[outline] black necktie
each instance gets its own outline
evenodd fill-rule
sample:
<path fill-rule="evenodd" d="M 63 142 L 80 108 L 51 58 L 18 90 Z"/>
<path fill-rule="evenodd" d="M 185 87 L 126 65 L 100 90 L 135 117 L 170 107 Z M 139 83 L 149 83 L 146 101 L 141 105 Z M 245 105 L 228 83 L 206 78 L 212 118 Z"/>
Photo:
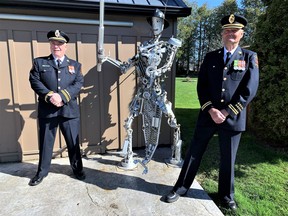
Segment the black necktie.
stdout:
<path fill-rule="evenodd" d="M 59 68 L 61 64 L 61 60 L 59 59 L 57 59 L 57 64 L 58 68 Z"/>
<path fill-rule="evenodd" d="M 226 53 L 226 57 L 225 66 L 227 64 L 231 56 L 231 53 L 229 52 Z"/>

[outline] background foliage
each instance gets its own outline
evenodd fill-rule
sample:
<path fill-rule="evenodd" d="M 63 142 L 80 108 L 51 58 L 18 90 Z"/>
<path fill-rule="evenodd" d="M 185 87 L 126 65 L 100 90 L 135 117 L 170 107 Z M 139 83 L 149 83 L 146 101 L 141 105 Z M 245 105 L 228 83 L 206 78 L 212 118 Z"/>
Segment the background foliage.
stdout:
<path fill-rule="evenodd" d="M 261 71 L 260 76 L 259 94 L 254 102 L 252 119 L 254 127 L 253 129 L 272 145 L 281 146 L 288 146 L 288 115 L 287 117 L 288 109 L 288 54 L 287 56 L 288 45 L 287 41 L 288 37 L 288 0 L 274 0 L 269 3 L 265 14 L 260 16 L 255 37 L 255 41 L 252 47 L 255 50 L 257 50 L 259 58 Z"/>

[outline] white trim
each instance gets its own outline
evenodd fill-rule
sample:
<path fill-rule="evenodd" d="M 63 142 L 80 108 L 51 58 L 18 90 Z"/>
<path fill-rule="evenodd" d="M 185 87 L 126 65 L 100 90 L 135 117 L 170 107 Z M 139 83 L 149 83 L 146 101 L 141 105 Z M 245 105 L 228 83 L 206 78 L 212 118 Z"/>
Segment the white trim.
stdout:
<path fill-rule="evenodd" d="M 77 24 L 97 25 L 99 25 L 99 20 L 82 19 L 74 18 L 53 17 L 43 16 L 25 15 L 11 14 L 0 14 L 0 21 L 1 19 L 14 20 L 30 21 L 45 22 L 49 22 Z M 127 27 L 131 27 L 133 26 L 133 22 L 113 21 L 104 21 L 104 26 L 116 26 Z"/>

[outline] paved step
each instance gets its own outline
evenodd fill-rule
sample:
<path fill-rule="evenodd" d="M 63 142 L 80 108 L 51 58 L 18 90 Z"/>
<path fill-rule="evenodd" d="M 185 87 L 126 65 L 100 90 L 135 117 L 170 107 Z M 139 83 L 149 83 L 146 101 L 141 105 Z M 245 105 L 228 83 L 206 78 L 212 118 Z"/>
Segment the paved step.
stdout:
<path fill-rule="evenodd" d="M 59 158 L 53 159 L 49 175 L 39 185 L 32 187 L 28 185 L 29 180 L 33 177 L 37 169 L 37 165 L 38 161 L 31 161 L 20 163 L 6 163 L 0 164 L 0 206 L 2 215 L 11 216 L 20 216 L 25 215 L 34 216 L 48 216 L 69 215 L 73 216 L 100 215 L 105 215 L 158 216 L 174 215 L 217 216 L 223 216 L 222 212 L 218 208 L 199 184 L 195 180 L 186 197 L 181 197 L 177 202 L 169 204 L 163 201 L 163 196 L 170 191 L 178 176 L 181 169 L 169 166 L 163 161 L 170 156 L 170 148 L 162 147 L 156 150 L 154 159 L 147 165 L 149 169 L 147 174 L 143 175 L 143 167 L 139 165 L 137 168 L 132 171 L 123 170 L 119 165 L 122 158 L 117 155 L 111 154 L 93 155 L 83 159 L 83 163 L 85 168 L 86 178 L 83 182 L 74 178 L 72 171 L 70 167 L 68 158 Z M 139 150 L 135 152 L 140 158 L 145 151 Z"/>

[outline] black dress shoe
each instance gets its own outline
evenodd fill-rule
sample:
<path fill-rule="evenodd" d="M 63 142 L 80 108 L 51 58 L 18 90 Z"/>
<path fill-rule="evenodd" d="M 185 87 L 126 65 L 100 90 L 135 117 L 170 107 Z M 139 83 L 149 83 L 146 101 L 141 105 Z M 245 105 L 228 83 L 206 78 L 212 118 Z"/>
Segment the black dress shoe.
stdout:
<path fill-rule="evenodd" d="M 237 209 L 237 205 L 236 205 L 235 201 L 230 201 L 228 204 L 229 209 L 230 209 L 234 211 Z"/>
<path fill-rule="evenodd" d="M 221 206 L 227 209 L 230 209 L 234 211 L 237 209 L 237 206 L 234 200 L 232 200 L 230 201 L 222 202 Z"/>
<path fill-rule="evenodd" d="M 188 190 L 188 189 L 182 186 L 182 187 L 177 189 L 176 192 L 173 190 L 167 195 L 165 197 L 165 201 L 169 203 L 172 203 L 178 200 L 180 196 L 185 196 L 187 194 Z"/>
<path fill-rule="evenodd" d="M 84 172 L 84 171 L 77 172 L 75 171 L 74 173 L 75 177 L 79 180 L 84 180 L 86 177 L 85 173 Z"/>
<path fill-rule="evenodd" d="M 175 202 L 179 199 L 180 195 L 173 191 L 170 192 L 170 193 L 165 196 L 165 202 L 170 203 L 171 203 Z"/>
<path fill-rule="evenodd" d="M 44 178 L 45 177 L 40 177 L 37 175 L 35 176 L 30 180 L 29 185 L 31 186 L 35 186 L 41 183 Z"/>

